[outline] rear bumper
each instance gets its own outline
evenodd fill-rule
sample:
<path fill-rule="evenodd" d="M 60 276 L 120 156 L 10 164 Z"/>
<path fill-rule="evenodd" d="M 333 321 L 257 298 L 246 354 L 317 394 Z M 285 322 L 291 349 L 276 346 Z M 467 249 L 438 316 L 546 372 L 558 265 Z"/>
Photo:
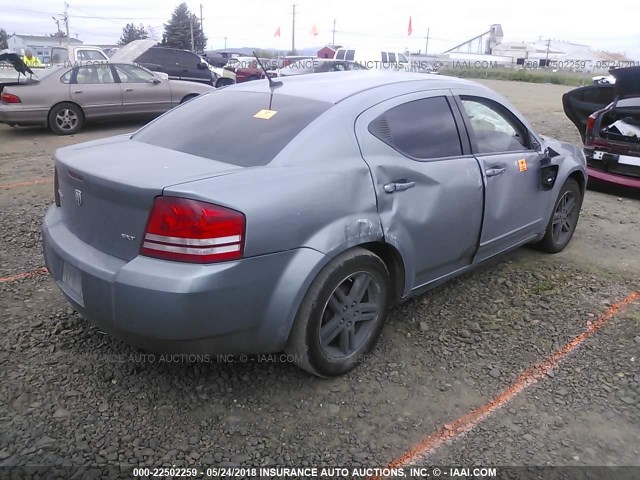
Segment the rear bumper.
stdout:
<path fill-rule="evenodd" d="M 612 173 L 605 172 L 589 167 L 588 168 L 589 181 L 599 182 L 613 185 L 640 189 L 640 179 Z"/>
<path fill-rule="evenodd" d="M 48 112 L 46 110 L 36 109 L 26 109 L 16 104 L 6 104 L 0 103 L 0 123 L 26 125 L 46 125 Z"/>
<path fill-rule="evenodd" d="M 323 253 L 305 248 L 211 265 L 197 265 L 161 260 L 139 256 L 127 262 L 104 253 L 83 242 L 70 232 L 60 220 L 59 208 L 51 206 L 45 217 L 43 227 L 43 248 L 47 268 L 67 298 L 84 317 L 103 330 L 131 344 L 152 352 L 193 353 L 270 353 L 284 349 L 299 304 L 309 285 L 323 264 Z M 64 285 L 62 269 L 65 262 L 80 271 L 81 299 Z"/>

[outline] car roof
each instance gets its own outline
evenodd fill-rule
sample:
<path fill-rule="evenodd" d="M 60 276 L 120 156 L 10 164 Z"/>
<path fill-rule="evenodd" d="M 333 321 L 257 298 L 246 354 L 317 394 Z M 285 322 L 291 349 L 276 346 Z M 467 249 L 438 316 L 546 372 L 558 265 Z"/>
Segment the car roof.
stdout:
<path fill-rule="evenodd" d="M 467 87 L 484 88 L 473 82 L 453 77 L 422 73 L 388 72 L 377 70 L 352 70 L 354 71 L 320 73 L 312 75 L 301 75 L 278 78 L 283 84 L 275 89 L 275 94 L 288 95 L 329 102 L 334 104 L 357 94 L 374 88 L 409 82 L 423 83 L 422 89 L 433 89 L 457 87 Z M 232 87 L 235 91 L 244 91 L 266 93 L 270 93 L 269 83 L 265 80 L 240 83 Z"/>

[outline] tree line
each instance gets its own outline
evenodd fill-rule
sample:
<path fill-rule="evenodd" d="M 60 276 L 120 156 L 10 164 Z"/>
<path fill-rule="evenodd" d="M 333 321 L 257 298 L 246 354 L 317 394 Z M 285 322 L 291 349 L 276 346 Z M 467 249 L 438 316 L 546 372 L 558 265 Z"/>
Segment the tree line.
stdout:
<path fill-rule="evenodd" d="M 207 38 L 204 34 L 200 20 L 195 14 L 190 11 L 186 3 L 187 2 L 183 2 L 176 7 L 171 18 L 164 26 L 164 30 L 161 45 L 174 48 L 193 50 L 197 52 L 205 51 L 207 42 Z M 124 45 L 136 40 L 149 38 L 149 33 L 145 27 L 141 24 L 137 26 L 132 23 L 128 23 L 123 29 L 122 36 L 117 44 Z"/>

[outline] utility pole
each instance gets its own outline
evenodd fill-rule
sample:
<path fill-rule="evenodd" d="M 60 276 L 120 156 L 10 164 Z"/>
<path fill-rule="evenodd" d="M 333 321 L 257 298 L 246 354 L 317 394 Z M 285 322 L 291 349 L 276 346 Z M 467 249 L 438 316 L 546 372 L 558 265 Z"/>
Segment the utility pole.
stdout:
<path fill-rule="evenodd" d="M 426 39 L 425 52 L 425 56 L 429 55 L 428 54 L 428 46 L 429 40 L 430 28 L 428 27 Z"/>
<path fill-rule="evenodd" d="M 335 41 L 336 25 L 336 20 L 334 17 L 333 24 L 333 28 L 332 33 L 333 31 L 332 40 L 332 45 L 336 46 L 335 45 Z"/>
<path fill-rule="evenodd" d="M 65 1 L 65 7 L 63 19 L 65 23 L 66 33 L 67 46 L 68 50 L 70 48 L 69 31 L 69 25 L 68 14 L 67 12 L 69 4 Z"/>
<path fill-rule="evenodd" d="M 194 41 L 193 22 L 193 16 L 191 16 L 190 20 L 190 24 L 191 42 L 191 50 L 194 51 L 195 51 Z"/>
<path fill-rule="evenodd" d="M 224 39 L 224 47 L 226 51 L 227 48 L 227 38 L 229 38 L 225 36 Z"/>
<path fill-rule="evenodd" d="M 61 32 L 60 28 L 59 21 L 55 16 L 52 16 L 52 18 L 56 24 L 57 26 L 57 34 L 59 41 L 59 45 L 61 45 Z"/>
<path fill-rule="evenodd" d="M 548 67 L 548 61 L 550 45 L 550 37 L 547 41 L 547 45 L 545 61 L 545 67 Z"/>
<path fill-rule="evenodd" d="M 200 7 L 200 28 L 202 33 L 204 34 L 203 19 L 203 6 L 201 2 Z M 206 49 L 206 45 L 204 45 L 203 48 L 204 51 Z"/>
<path fill-rule="evenodd" d="M 291 6 L 293 7 L 292 18 L 292 53 L 295 53 L 295 23 L 296 7 L 296 3 Z"/>

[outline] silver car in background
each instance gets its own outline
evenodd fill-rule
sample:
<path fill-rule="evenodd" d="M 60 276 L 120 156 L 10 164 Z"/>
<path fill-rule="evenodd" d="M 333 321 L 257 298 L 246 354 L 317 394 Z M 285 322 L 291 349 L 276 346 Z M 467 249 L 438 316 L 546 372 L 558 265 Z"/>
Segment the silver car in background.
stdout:
<path fill-rule="evenodd" d="M 507 101 L 486 87 L 456 78 L 395 72 L 357 71 L 284 77 L 280 84 L 257 81 L 226 87 L 184 104 L 132 134 L 60 148 L 55 155 L 55 201 L 46 214 L 43 227 L 44 254 L 49 271 L 73 307 L 102 329 L 146 350 L 186 353 L 270 353 L 286 350 L 300 367 L 321 376 L 341 375 L 354 367 L 375 344 L 383 328 L 388 307 L 469 270 L 490 258 L 531 242 L 548 252 L 559 252 L 569 243 L 577 224 L 587 177 L 584 153 L 576 146 L 540 136 Z"/>
<path fill-rule="evenodd" d="M 81 130 L 85 122 L 96 120 L 122 118 L 128 116 L 159 115 L 188 100 L 213 89 L 209 86 L 191 82 L 168 80 L 166 75 L 156 74 L 142 67 L 129 63 L 90 62 L 80 65 L 55 66 L 48 69 L 35 70 L 35 76 L 20 83 L 16 82 L 0 86 L 0 122 L 12 125 L 41 125 L 50 128 L 54 133 L 62 135 L 74 134 Z"/>
<path fill-rule="evenodd" d="M 292 76 L 308 74 L 334 72 L 338 72 L 354 70 L 367 70 L 367 68 L 356 62 L 344 60 L 317 58 L 306 59 L 300 60 L 276 70 L 268 70 L 267 75 L 272 78 L 279 77 Z"/>

